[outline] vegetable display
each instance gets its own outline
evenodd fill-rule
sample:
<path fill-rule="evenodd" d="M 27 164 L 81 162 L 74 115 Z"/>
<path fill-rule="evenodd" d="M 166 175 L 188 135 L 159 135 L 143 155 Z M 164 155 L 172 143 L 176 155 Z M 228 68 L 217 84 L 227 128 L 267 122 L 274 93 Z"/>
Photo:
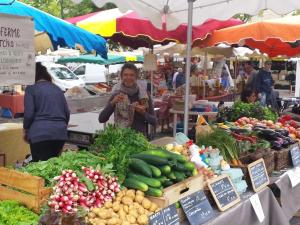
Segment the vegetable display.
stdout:
<path fill-rule="evenodd" d="M 50 188 L 52 185 L 53 178 L 60 175 L 63 170 L 71 170 L 75 172 L 81 172 L 83 166 L 96 168 L 104 160 L 98 156 L 86 151 L 79 151 L 77 152 L 69 151 L 65 152 L 59 157 L 52 158 L 47 161 L 32 162 L 25 167 L 19 169 L 23 172 L 26 172 L 31 174 L 37 176 L 41 177 L 45 179 L 45 185 Z M 106 172 L 111 172 L 108 164 L 106 167 L 101 168 L 101 171 Z"/>
<path fill-rule="evenodd" d="M 146 225 L 148 224 L 148 217 L 155 212 L 159 210 L 158 206 L 145 197 L 143 192 L 130 189 L 125 189 L 119 192 L 113 202 L 106 202 L 102 208 L 94 208 L 88 213 L 87 220 L 90 224 L 95 225 L 129 225 L 133 224 Z"/>
<path fill-rule="evenodd" d="M 56 211 L 61 211 L 64 213 L 76 213 L 78 210 L 78 206 L 88 209 L 95 207 L 101 207 L 104 203 L 113 199 L 120 190 L 120 187 L 117 181 L 117 177 L 107 176 L 103 174 L 98 170 L 95 170 L 91 168 L 87 168 L 83 167 L 82 169 L 83 173 L 78 172 L 76 173 L 71 170 L 64 170 L 61 175 L 54 178 L 57 183 L 53 188 L 53 193 L 50 197 L 50 202 L 49 200 L 48 205 Z"/>
<path fill-rule="evenodd" d="M 91 151 L 96 152 L 103 158 L 102 163 L 111 163 L 121 183 L 125 179 L 128 165 L 130 156 L 137 153 L 150 149 L 154 148 L 143 135 L 129 128 L 121 128 L 110 125 L 104 130 L 96 134 L 95 142 L 90 148 Z"/>
<path fill-rule="evenodd" d="M 123 186 L 145 192 L 146 195 L 150 196 L 161 197 L 163 194 L 163 188 L 170 186 L 175 183 L 179 182 L 189 177 L 198 174 L 194 164 L 188 161 L 184 156 L 161 149 L 151 149 L 153 150 L 144 151 L 140 153 L 132 155 L 129 161 L 129 171 L 123 184 Z"/>
<path fill-rule="evenodd" d="M 38 224 L 39 216 L 20 204 L 19 202 L 8 200 L 4 200 L 6 201 L 0 201 L 0 224 L 3 225 L 18 225 L 16 224 L 23 225 L 36 225 Z"/>
<path fill-rule="evenodd" d="M 253 103 L 246 103 L 239 101 L 237 103 L 236 101 L 232 107 L 226 107 L 219 112 L 218 122 L 223 122 L 227 121 L 232 122 L 237 120 L 242 117 L 250 117 L 255 118 L 261 120 L 270 120 L 274 122 L 278 119 L 278 116 L 276 112 L 272 111 L 272 109 L 268 107 L 262 107 L 259 102 Z"/>

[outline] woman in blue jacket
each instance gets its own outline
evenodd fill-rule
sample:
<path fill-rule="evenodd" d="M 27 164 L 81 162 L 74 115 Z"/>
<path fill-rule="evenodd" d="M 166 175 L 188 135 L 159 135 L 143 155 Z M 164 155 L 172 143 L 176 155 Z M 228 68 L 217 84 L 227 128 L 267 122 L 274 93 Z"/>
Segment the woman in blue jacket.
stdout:
<path fill-rule="evenodd" d="M 45 161 L 52 157 L 58 156 L 62 150 L 66 140 L 68 139 L 67 130 L 70 114 L 64 94 L 57 86 L 52 83 L 51 77 L 46 68 L 40 63 L 36 63 L 36 71 L 35 84 L 27 87 L 25 92 L 24 107 L 24 120 L 23 124 L 24 132 L 24 139 L 29 142 L 33 161 Z"/>

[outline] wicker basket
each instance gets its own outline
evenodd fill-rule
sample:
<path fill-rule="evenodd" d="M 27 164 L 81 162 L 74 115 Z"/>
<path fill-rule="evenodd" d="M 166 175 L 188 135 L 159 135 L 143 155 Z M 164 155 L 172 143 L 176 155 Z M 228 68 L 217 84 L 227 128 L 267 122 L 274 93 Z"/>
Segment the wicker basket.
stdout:
<path fill-rule="evenodd" d="M 292 165 L 292 163 L 290 155 L 290 149 L 295 145 L 291 145 L 290 147 L 280 151 L 274 151 L 274 158 L 275 166 L 275 170 L 278 171 Z"/>
<path fill-rule="evenodd" d="M 269 175 L 270 174 L 274 171 L 275 164 L 274 163 L 274 152 L 270 149 L 265 149 L 263 150 L 257 150 L 256 152 L 240 157 L 239 160 L 244 164 L 241 166 L 237 166 L 231 165 L 231 167 L 236 168 L 241 168 L 244 174 L 244 177 L 248 184 L 251 184 L 250 175 L 249 177 L 248 168 L 248 164 L 249 164 L 261 158 L 263 158 L 265 163 L 266 169 Z"/>

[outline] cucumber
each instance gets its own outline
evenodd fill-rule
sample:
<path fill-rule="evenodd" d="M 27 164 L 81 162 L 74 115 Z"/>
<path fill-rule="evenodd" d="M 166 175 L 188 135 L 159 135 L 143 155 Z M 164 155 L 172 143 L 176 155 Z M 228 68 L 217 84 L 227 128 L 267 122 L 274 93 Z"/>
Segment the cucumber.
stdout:
<path fill-rule="evenodd" d="M 181 172 L 190 171 L 183 165 L 185 164 L 179 163 L 177 163 L 174 167 L 175 170 Z"/>
<path fill-rule="evenodd" d="M 157 188 L 161 186 L 161 182 L 157 179 L 151 178 L 141 175 L 133 173 L 129 173 L 128 172 L 127 177 L 134 179 L 135 179 L 144 183 L 151 187 Z"/>
<path fill-rule="evenodd" d="M 162 190 L 161 190 L 157 188 L 155 188 L 149 187 L 149 188 L 145 193 L 146 195 L 151 196 L 157 197 L 161 197 L 163 194 Z"/>
<path fill-rule="evenodd" d="M 161 176 L 155 179 L 159 180 L 162 184 L 169 180 L 168 178 L 164 176 Z"/>
<path fill-rule="evenodd" d="M 158 156 L 146 154 L 146 153 L 144 154 L 136 154 L 131 157 L 136 158 L 137 158 L 142 160 L 148 163 L 149 164 L 156 166 L 159 166 L 168 165 L 169 163 L 168 159 L 163 158 Z"/>
<path fill-rule="evenodd" d="M 187 159 L 183 156 L 182 155 L 173 153 L 166 150 L 161 149 L 157 149 L 155 150 L 150 150 L 142 152 L 141 154 L 145 154 L 144 153 L 149 155 L 153 155 L 166 159 L 171 160 L 175 160 L 179 162 L 183 162 L 181 163 L 187 162 Z"/>
<path fill-rule="evenodd" d="M 192 172 L 195 168 L 195 164 L 191 162 L 186 162 L 183 164 L 184 166 L 187 170 Z"/>
<path fill-rule="evenodd" d="M 167 175 L 169 179 L 170 178 L 172 180 L 176 180 L 176 176 L 175 176 L 174 172 L 171 172 Z"/>
<path fill-rule="evenodd" d="M 168 181 L 164 182 L 163 186 L 164 184 L 164 187 L 168 187 L 174 184 L 173 183 L 171 180 L 166 180 Z"/>
<path fill-rule="evenodd" d="M 193 175 L 191 171 L 185 171 L 184 173 L 186 177 L 189 177 L 193 176 Z"/>
<path fill-rule="evenodd" d="M 152 171 L 152 175 L 155 177 L 160 177 L 161 176 L 161 172 L 160 169 L 152 165 L 149 165 L 149 167 L 150 167 Z"/>
<path fill-rule="evenodd" d="M 135 172 L 139 173 L 148 177 L 152 177 L 152 173 L 151 169 L 147 163 L 140 159 L 132 158 L 129 161 L 129 165 L 131 169 Z"/>
<path fill-rule="evenodd" d="M 176 181 L 179 182 L 183 181 L 186 177 L 184 174 L 184 173 L 176 171 L 174 171 L 174 175 L 176 176 Z"/>
<path fill-rule="evenodd" d="M 148 185 L 142 182 L 132 178 L 126 178 L 124 182 L 123 181 L 123 186 L 125 186 L 125 187 L 134 189 L 139 190 L 145 192 L 149 189 Z"/>
<path fill-rule="evenodd" d="M 167 175 L 171 172 L 171 167 L 167 165 L 160 167 L 160 169 L 162 173 L 162 174 Z"/>
<path fill-rule="evenodd" d="M 192 172 L 193 177 L 194 176 L 197 176 L 198 174 L 198 170 L 195 168 Z"/>
<path fill-rule="evenodd" d="M 181 206 L 180 202 L 176 202 L 175 204 L 176 208 L 177 209 L 181 208 Z"/>

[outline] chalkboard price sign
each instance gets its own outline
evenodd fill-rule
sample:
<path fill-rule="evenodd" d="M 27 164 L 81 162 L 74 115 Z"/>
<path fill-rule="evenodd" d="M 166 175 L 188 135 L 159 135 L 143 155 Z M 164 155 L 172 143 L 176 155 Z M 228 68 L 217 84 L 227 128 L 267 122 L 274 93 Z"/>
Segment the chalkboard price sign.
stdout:
<path fill-rule="evenodd" d="M 224 211 L 233 206 L 240 201 L 240 197 L 236 191 L 234 186 L 231 181 L 229 176 L 227 175 L 222 175 L 215 179 L 211 180 L 208 182 L 208 186 L 213 197 L 220 211 Z"/>
<path fill-rule="evenodd" d="M 168 207 L 161 210 L 156 213 L 151 215 L 149 218 L 149 225 L 180 225 L 180 222 L 178 214 L 176 208 L 175 204 L 173 204 Z"/>
<path fill-rule="evenodd" d="M 258 160 L 248 165 L 248 170 L 250 177 L 252 185 L 254 191 L 257 192 L 261 190 L 266 187 L 269 183 L 269 179 L 268 175 L 263 158 Z"/>
<path fill-rule="evenodd" d="M 296 145 L 290 150 L 293 166 L 295 167 L 300 166 L 300 150 L 298 145 Z"/>
<path fill-rule="evenodd" d="M 181 203 L 182 208 L 185 213 L 188 220 L 191 225 L 199 225 L 203 224 L 209 220 L 214 216 L 213 210 L 203 191 L 198 191 L 180 200 L 180 205 Z"/>

